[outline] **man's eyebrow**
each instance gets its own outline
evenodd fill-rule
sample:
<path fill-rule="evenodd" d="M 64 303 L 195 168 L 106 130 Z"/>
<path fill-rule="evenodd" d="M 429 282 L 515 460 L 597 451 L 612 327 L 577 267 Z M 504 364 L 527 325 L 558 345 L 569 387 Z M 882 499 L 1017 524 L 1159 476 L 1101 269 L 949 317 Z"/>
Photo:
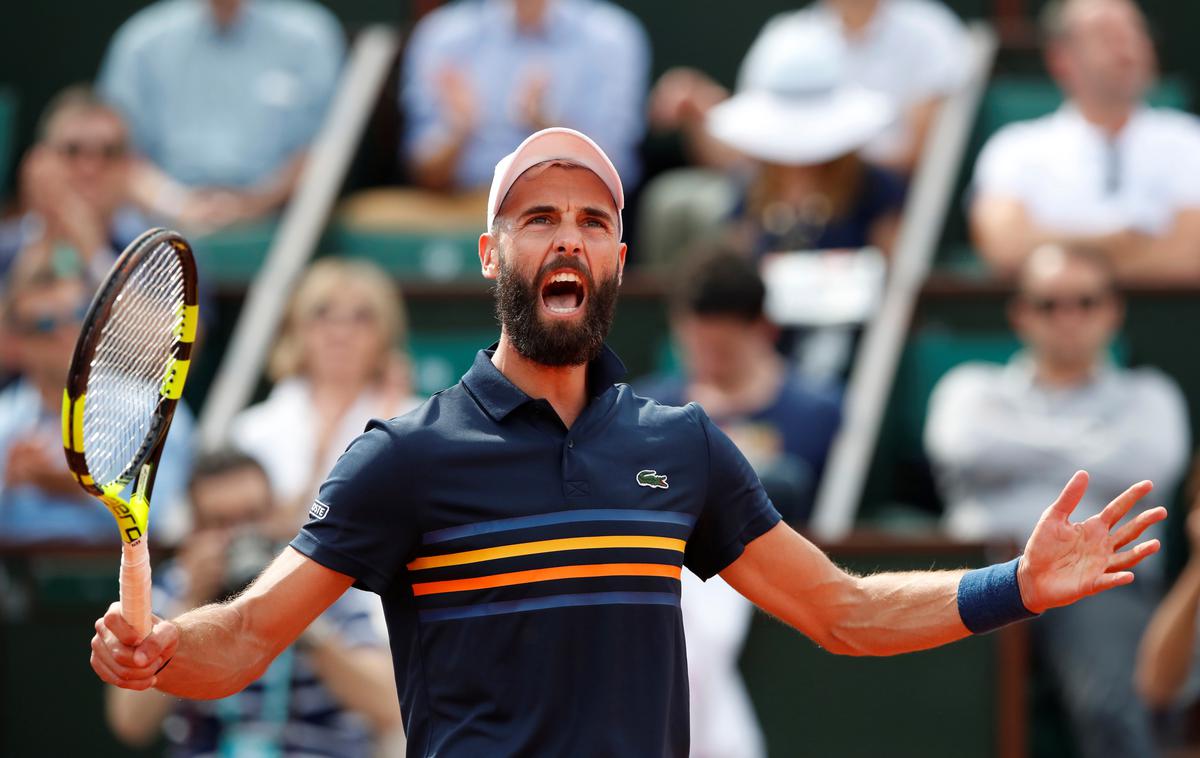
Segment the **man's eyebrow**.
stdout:
<path fill-rule="evenodd" d="M 548 204 L 541 205 L 533 206 L 522 211 L 520 215 L 522 217 L 547 213 L 557 213 L 559 210 L 556 206 Z"/>
<path fill-rule="evenodd" d="M 613 223 L 613 218 L 612 214 L 603 208 L 588 206 L 581 209 L 583 214 L 589 216 L 599 218 L 609 223 Z"/>

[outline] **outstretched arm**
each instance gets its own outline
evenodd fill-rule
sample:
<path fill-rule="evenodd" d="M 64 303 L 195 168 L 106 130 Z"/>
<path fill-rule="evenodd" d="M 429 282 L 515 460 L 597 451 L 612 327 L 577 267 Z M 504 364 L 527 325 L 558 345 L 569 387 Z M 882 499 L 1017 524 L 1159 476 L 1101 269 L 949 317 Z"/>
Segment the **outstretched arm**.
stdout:
<path fill-rule="evenodd" d="M 156 619 L 150 636 L 139 642 L 137 633 L 120 616 L 119 605 L 114 603 L 103 618 L 96 622 L 96 634 L 92 640 L 91 665 L 102 680 L 126 689 L 143 690 L 152 687 L 171 694 L 194 699 L 220 698 L 238 691 L 263 674 L 269 663 L 352 584 L 352 578 L 324 567 L 288 547 L 245 592 L 227 603 L 209 605 L 189 612 L 172 621 Z"/>
<path fill-rule="evenodd" d="M 725 580 L 766 611 L 784 620 L 833 653 L 853 655 L 890 655 L 938 646 L 970 635 L 959 605 L 959 585 L 967 571 L 883 573 L 859 578 L 842 570 L 803 537 L 782 523 L 748 545 L 740 558 L 721 573 Z M 1121 552 L 1149 526 L 1166 517 L 1165 508 L 1149 509 L 1114 531 L 1114 527 L 1151 488 L 1150 482 L 1137 483 L 1107 506 L 1103 512 L 1080 523 L 1071 523 L 1068 518 L 1086 490 L 1087 476 L 1082 471 L 1073 477 L 1056 501 L 1042 515 L 1017 566 L 1020 600 L 1029 611 L 1037 613 L 1134 580 L 1130 568 L 1159 548 L 1158 540 L 1150 540 Z"/>

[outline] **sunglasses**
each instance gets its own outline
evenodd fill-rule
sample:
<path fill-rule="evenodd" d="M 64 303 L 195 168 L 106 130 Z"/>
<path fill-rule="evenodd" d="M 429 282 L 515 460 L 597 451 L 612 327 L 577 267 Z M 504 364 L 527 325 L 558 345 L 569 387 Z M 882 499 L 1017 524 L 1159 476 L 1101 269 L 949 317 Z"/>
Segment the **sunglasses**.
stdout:
<path fill-rule="evenodd" d="M 1085 314 L 1091 313 L 1108 304 L 1111 300 L 1111 292 L 1087 294 L 1071 297 L 1047 297 L 1027 296 L 1023 297 L 1025 304 L 1038 315 L 1048 317 L 1066 311 L 1078 311 Z"/>
<path fill-rule="evenodd" d="M 86 315 L 88 303 L 81 303 L 74 311 L 54 314 L 42 314 L 30 319 L 14 319 L 12 326 L 14 331 L 25 336 L 44 336 L 52 334 L 67 326 L 76 327 L 82 322 Z"/>
<path fill-rule="evenodd" d="M 328 305 L 320 305 L 309 312 L 308 317 L 312 322 L 320 324 L 348 323 L 355 326 L 371 326 L 378 322 L 378 317 L 373 308 L 365 307 L 357 307 L 352 309 L 347 313 L 341 313 L 335 312 L 334 308 Z"/>
<path fill-rule="evenodd" d="M 100 158 L 107 161 L 115 161 L 124 157 L 128 149 L 126 144 L 117 142 L 101 143 L 88 143 L 80 141 L 68 141 L 57 144 L 55 148 L 59 154 L 70 160 L 75 160 L 85 156 Z"/>

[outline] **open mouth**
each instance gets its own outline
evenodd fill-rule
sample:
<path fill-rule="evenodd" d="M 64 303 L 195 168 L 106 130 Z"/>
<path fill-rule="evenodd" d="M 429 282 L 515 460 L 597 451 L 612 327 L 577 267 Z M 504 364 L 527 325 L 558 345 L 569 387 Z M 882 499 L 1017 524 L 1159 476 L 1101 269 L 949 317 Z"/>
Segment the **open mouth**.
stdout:
<path fill-rule="evenodd" d="M 559 271 L 546 278 L 541 289 L 541 299 L 546 310 L 553 314 L 560 315 L 569 315 L 574 313 L 582 307 L 586 297 L 586 291 L 582 278 L 578 273 L 571 271 Z"/>

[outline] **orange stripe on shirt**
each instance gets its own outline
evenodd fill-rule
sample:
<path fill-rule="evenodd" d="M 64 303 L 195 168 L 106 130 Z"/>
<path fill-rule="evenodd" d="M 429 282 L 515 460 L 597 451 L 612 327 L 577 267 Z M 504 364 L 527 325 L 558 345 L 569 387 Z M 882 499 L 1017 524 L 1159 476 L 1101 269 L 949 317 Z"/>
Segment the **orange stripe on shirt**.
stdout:
<path fill-rule="evenodd" d="M 411 585 L 415 596 L 492 588 L 552 580 L 614 576 L 652 576 L 679 579 L 682 570 L 679 566 L 639 563 L 614 563 L 553 567 L 512 572 L 465 579 L 417 583 Z"/>
<path fill-rule="evenodd" d="M 467 564 L 503 558 L 581 549 L 640 548 L 660 549 L 684 552 L 686 544 L 684 540 L 657 536 L 596 536 L 545 540 L 418 558 L 406 565 L 409 570 L 417 570 Z"/>

